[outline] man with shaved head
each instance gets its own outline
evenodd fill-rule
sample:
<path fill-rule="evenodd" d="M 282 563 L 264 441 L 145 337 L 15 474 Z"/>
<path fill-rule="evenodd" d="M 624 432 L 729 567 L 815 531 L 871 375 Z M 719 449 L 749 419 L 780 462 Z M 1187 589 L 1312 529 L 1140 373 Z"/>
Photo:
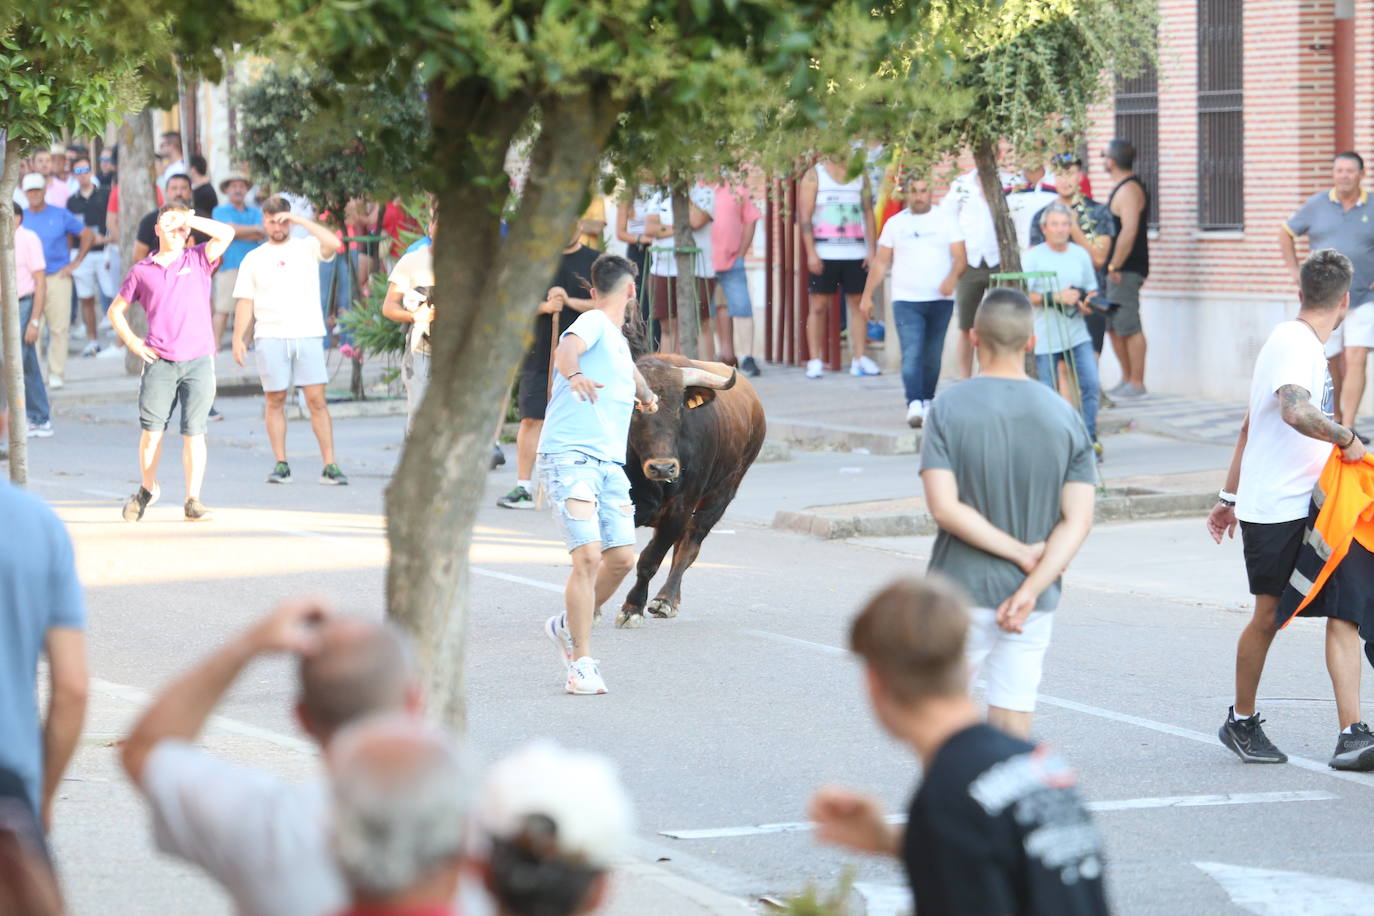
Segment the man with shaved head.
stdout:
<path fill-rule="evenodd" d="M 299 600 L 286 602 L 175 681 L 157 697 L 122 745 L 122 763 L 127 773 L 149 802 L 158 849 L 202 867 L 233 898 L 237 912 L 266 916 L 321 916 L 339 912 L 348 904 L 348 889 L 330 851 L 328 827 L 329 791 L 323 779 L 301 784 L 286 783 L 274 774 L 222 760 L 193 744 L 226 692 L 251 661 L 261 656 L 288 652 L 299 659 L 299 691 L 293 711 L 300 728 L 321 748 L 327 749 L 338 732 L 350 724 L 381 713 L 418 717 L 423 700 L 410 646 L 399 634 L 378 622 L 335 616 L 317 602 Z"/>
<path fill-rule="evenodd" d="M 963 586 L 974 599 L 965 654 L 974 673 L 985 677 L 989 723 L 1017 737 L 1028 735 L 1060 590 L 1059 578 L 1087 536 L 1092 521 L 1096 470 L 1091 440 L 1080 416 L 1050 388 L 1026 376 L 1025 355 L 1033 346 L 1033 309 L 1026 293 L 999 287 L 988 292 L 977 310 L 971 336 L 982 368 L 978 376 L 938 394 L 926 416 L 920 469 L 926 501 L 939 529 L 929 565 Z"/>

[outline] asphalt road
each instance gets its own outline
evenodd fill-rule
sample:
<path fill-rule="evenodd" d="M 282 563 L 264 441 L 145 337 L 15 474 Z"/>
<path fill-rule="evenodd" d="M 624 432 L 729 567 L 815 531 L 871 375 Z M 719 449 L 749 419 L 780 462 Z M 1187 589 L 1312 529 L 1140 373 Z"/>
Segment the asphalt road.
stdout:
<path fill-rule="evenodd" d="M 846 865 L 873 891 L 871 913 L 884 912 L 880 889 L 903 884 L 895 865 L 818 847 L 801 828 L 807 796 L 820 783 L 837 782 L 872 790 L 900 811 L 919 775 L 912 758 L 877 729 L 861 695 L 858 667 L 842 652 L 848 620 L 867 595 L 895 576 L 923 570 L 929 539 L 826 542 L 764 528 L 768 507 L 836 503 L 829 482 L 863 473 L 915 476 L 913 458 L 808 454 L 802 461 L 759 465 L 685 581 L 681 616 L 633 631 L 599 628 L 593 638 L 610 694 L 576 699 L 562 693 L 562 667 L 539 627 L 558 608 L 567 561 L 548 513 L 499 510 L 493 502 L 514 480 L 511 466 L 491 474 L 474 550 L 469 668 L 471 743 L 486 758 L 541 734 L 608 753 L 619 761 L 638 807 L 639 854 L 691 879 L 749 898 L 835 884 Z M 1281 767 L 1245 767 L 1214 737 L 1230 699 L 1234 640 L 1248 613 L 1239 544 L 1211 545 L 1198 519 L 1102 526 L 1070 572 L 1048 662 L 1036 732 L 1076 765 L 1108 846 L 1110 892 L 1119 913 L 1297 913 L 1282 895 L 1302 889 L 1305 912 L 1335 914 L 1374 910 L 1374 855 L 1359 826 L 1374 812 L 1374 776 L 1335 774 L 1325 767 L 1337 731 L 1318 623 L 1300 621 L 1277 638 L 1260 696 L 1269 734 L 1296 762 Z M 69 523 L 89 597 L 91 663 L 102 696 L 122 698 L 128 709 L 100 724 L 88 747 L 111 742 L 138 700 L 282 598 L 305 591 L 323 594 L 351 613 L 381 615 L 385 557 L 381 490 L 399 454 L 400 418 L 345 420 L 336 424 L 340 463 L 354 482 L 347 488 L 321 487 L 308 424 L 291 424 L 292 486 L 266 485 L 271 462 L 251 399 L 222 401 L 229 420 L 213 427 L 205 501 L 219 513 L 212 523 L 181 522 L 180 466 L 171 453 L 162 475 L 164 500 L 137 526 L 120 521 L 119 502 L 135 487 L 134 428 L 128 408 L 95 408 L 59 419 L 57 437 L 33 443 L 31 484 Z M 169 900 L 203 887 L 191 872 L 152 858 L 134 802 L 108 771 L 72 788 L 55 844 L 73 855 L 65 876 L 78 912 L 148 912 L 135 897 L 116 906 L 108 897 L 110 876 L 142 875 Z M 252 667 L 221 710 L 251 731 L 293 737 L 291 668 L 279 660 Z M 306 766 L 259 752 L 256 757 L 299 776 Z"/>

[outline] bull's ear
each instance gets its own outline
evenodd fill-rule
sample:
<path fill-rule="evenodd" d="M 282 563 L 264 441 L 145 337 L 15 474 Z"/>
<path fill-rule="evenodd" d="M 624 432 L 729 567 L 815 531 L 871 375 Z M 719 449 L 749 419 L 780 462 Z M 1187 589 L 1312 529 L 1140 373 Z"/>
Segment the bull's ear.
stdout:
<path fill-rule="evenodd" d="M 689 387 L 684 391 L 684 406 L 690 409 L 699 407 L 714 400 L 717 392 L 711 388 Z"/>

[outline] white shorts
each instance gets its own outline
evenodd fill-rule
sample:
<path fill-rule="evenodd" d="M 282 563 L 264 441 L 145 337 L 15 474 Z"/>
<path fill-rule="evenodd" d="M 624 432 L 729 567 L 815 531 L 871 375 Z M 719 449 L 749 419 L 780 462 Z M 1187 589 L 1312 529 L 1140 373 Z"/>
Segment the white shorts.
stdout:
<path fill-rule="evenodd" d="M 1328 342 L 1327 355 L 1331 355 L 1331 340 L 1339 340 L 1338 346 L 1351 347 L 1374 348 L 1374 302 L 1368 302 L 1349 310 L 1341 327 L 1337 328 Z"/>
<path fill-rule="evenodd" d="M 264 392 L 281 392 L 293 385 L 300 387 L 325 384 L 328 380 L 328 375 L 323 346 L 323 337 L 289 338 L 259 338 L 255 339 L 254 348 L 258 370 Z"/>
<path fill-rule="evenodd" d="M 118 245 L 114 244 L 107 244 L 103 252 L 104 257 L 99 258 L 97 265 L 97 274 L 98 284 L 101 294 L 107 298 L 113 299 L 121 286 L 122 280 L 120 253 Z"/>
<path fill-rule="evenodd" d="M 95 297 L 97 289 L 100 262 L 106 258 L 106 249 L 89 252 L 84 260 L 72 272 L 73 285 L 78 299 L 89 299 Z M 78 250 L 72 249 L 70 255 L 71 261 L 75 261 Z"/>
<path fill-rule="evenodd" d="M 1032 712 L 1035 708 L 1038 688 L 1043 672 L 1043 660 L 1052 634 L 1054 611 L 1035 611 L 1030 614 L 1020 634 L 1006 632 L 997 626 L 995 609 L 975 608 L 970 611 L 971 622 L 966 645 L 966 655 L 972 680 L 982 676 L 986 683 L 985 699 L 988 705 L 1019 712 Z"/>

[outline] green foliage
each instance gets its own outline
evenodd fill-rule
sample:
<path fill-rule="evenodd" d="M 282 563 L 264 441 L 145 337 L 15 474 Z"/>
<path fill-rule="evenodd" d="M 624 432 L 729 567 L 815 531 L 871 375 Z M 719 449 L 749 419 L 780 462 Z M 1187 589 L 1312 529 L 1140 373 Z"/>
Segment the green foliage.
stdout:
<path fill-rule="evenodd" d="M 842 874 L 838 885 L 828 893 L 822 891 L 814 885 L 808 885 L 802 893 L 787 898 L 785 909 L 781 910 L 782 916 L 849 916 L 853 911 L 849 904 L 853 889 L 855 872 L 853 868 L 846 868 Z"/>
<path fill-rule="evenodd" d="M 386 72 L 365 85 L 349 86 L 302 66 L 282 65 L 270 68 L 237 95 L 240 114 L 240 153 L 255 177 L 266 178 L 273 187 L 307 196 L 320 212 L 328 209 L 335 223 L 340 222 L 345 204 L 353 197 L 388 197 L 415 192 L 425 172 L 430 135 L 420 87 Z"/>
<path fill-rule="evenodd" d="M 382 306 L 388 287 L 385 275 L 378 271 L 370 277 L 369 284 L 370 288 L 365 298 L 339 314 L 339 325 L 349 334 L 356 349 L 361 350 L 367 358 L 403 353 L 406 343 L 405 326 L 384 317 L 382 313 Z"/>

